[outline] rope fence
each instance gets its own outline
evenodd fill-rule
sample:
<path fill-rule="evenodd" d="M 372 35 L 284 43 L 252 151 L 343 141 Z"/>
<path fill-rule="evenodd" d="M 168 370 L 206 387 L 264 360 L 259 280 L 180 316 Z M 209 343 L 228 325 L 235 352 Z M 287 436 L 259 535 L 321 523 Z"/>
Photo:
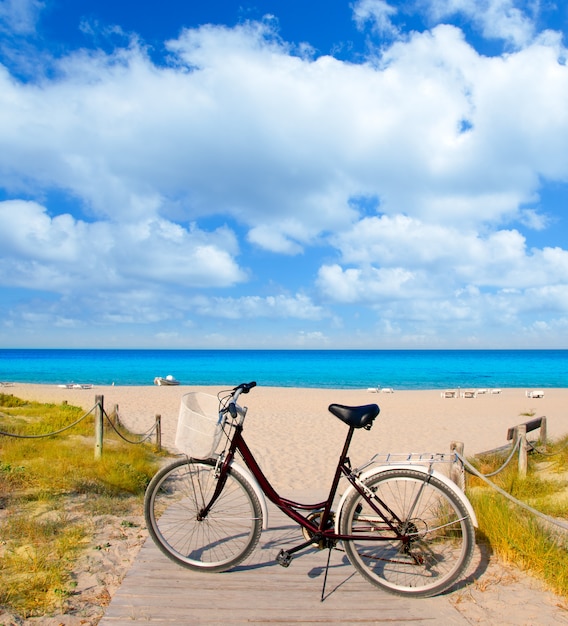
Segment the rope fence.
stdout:
<path fill-rule="evenodd" d="M 74 427 L 89 416 L 94 413 L 95 419 L 95 458 L 101 458 L 103 449 L 104 418 L 115 433 L 125 442 L 132 445 L 137 445 L 149 441 L 151 437 L 155 434 L 156 446 L 161 451 L 162 432 L 161 434 L 161 415 L 156 415 L 154 424 L 146 433 L 135 435 L 140 438 L 135 441 L 127 437 L 120 432 L 117 426 L 120 422 L 117 404 L 113 412 L 114 419 L 104 410 L 104 396 L 95 396 L 95 405 L 87 412 L 71 424 L 52 432 L 48 433 L 33 435 L 29 435 L 0 431 L 0 436 L 25 439 L 40 439 L 54 436 L 62 433 Z"/>
<path fill-rule="evenodd" d="M 137 445 L 149 440 L 152 435 L 161 427 L 161 416 L 156 414 L 156 421 L 154 425 L 145 433 L 138 435 L 141 439 L 137 441 L 130 440 L 121 433 L 109 415 L 108 415 L 105 410 L 104 415 L 108 423 L 113 431 L 125 442 L 133 445 Z M 116 416 L 118 420 L 118 415 L 116 415 Z"/>
<path fill-rule="evenodd" d="M 512 441 L 511 450 L 506 460 L 498 469 L 487 474 L 482 474 L 463 455 L 464 446 L 463 442 L 452 442 L 451 449 L 454 456 L 454 460 L 450 469 L 450 478 L 463 490 L 465 486 L 465 472 L 474 475 L 483 481 L 496 491 L 520 507 L 549 523 L 568 531 L 568 523 L 562 521 L 542 513 L 508 493 L 489 479 L 503 471 L 511 462 L 518 451 L 518 464 L 520 476 L 526 476 L 528 451 L 533 450 L 546 456 L 554 456 L 538 449 L 532 442 L 527 442 L 526 433 L 540 428 L 540 441 L 546 446 L 546 417 L 540 417 L 526 423 L 510 428 L 507 434 L 507 438 Z M 135 441 L 122 434 L 118 428 L 120 420 L 117 404 L 113 412 L 114 419 L 104 410 L 104 396 L 95 396 L 95 406 L 70 425 L 49 433 L 37 435 L 25 435 L 0 431 L 0 436 L 28 439 L 36 439 L 45 438 L 60 434 L 74 427 L 94 412 L 95 416 L 95 458 L 101 458 L 103 449 L 104 419 L 112 429 L 125 443 L 136 445 L 146 442 L 155 434 L 157 448 L 161 450 L 161 415 L 155 415 L 155 424 L 145 433 L 136 436 L 140 438 Z M 568 445 L 554 453 L 555 455 L 565 449 Z M 501 448 L 490 452 L 499 452 L 505 450 Z"/>
<path fill-rule="evenodd" d="M 95 409 L 95 407 L 92 408 L 73 423 L 58 430 L 45 434 L 31 435 L 27 435 L 11 433 L 0 431 L 0 436 L 5 436 L 14 438 L 31 439 L 45 438 L 53 436 L 61 433 L 72 428 L 78 424 L 92 413 Z"/>
<path fill-rule="evenodd" d="M 485 475 L 487 477 L 492 477 L 503 471 L 512 461 L 518 450 L 518 468 L 520 476 L 526 477 L 528 465 L 528 451 L 534 450 L 546 456 L 552 456 L 557 455 L 560 451 L 550 454 L 543 453 L 531 442 L 527 441 L 527 433 L 536 430 L 540 428 L 539 439 L 545 446 L 547 439 L 547 426 L 546 417 L 542 416 L 525 423 L 517 425 L 508 429 L 507 435 L 507 439 L 512 442 L 512 446 L 509 455 L 502 465 L 496 470 Z M 463 453 L 463 444 L 460 442 L 452 442 L 451 449 Z M 485 455 L 506 451 L 507 446 L 483 453 Z"/>
<path fill-rule="evenodd" d="M 484 475 L 472 465 L 465 457 L 463 453 L 463 442 L 452 442 L 450 447 L 455 456 L 450 472 L 451 479 L 463 490 L 465 486 L 465 472 L 475 476 L 483 481 L 489 486 L 516 505 L 548 523 L 568 531 L 568 523 L 540 512 L 526 503 L 519 500 L 488 479 L 503 471 L 511 462 L 518 451 L 518 461 L 519 475 L 526 477 L 528 462 L 527 456 L 529 451 L 533 450 L 542 455 L 550 457 L 556 456 L 568 447 L 568 443 L 553 453 L 547 453 L 542 451 L 526 439 L 527 433 L 540 428 L 539 440 L 545 445 L 547 437 L 546 422 L 546 417 L 541 417 L 513 427 L 508 430 L 507 439 L 512 441 L 511 450 L 506 460 L 498 469 Z M 501 448 L 484 453 L 485 454 L 503 452 L 506 448 Z"/>
<path fill-rule="evenodd" d="M 488 484 L 492 488 L 515 504 L 549 523 L 559 527 L 565 530 L 568 530 L 568 523 L 549 516 L 541 512 L 527 504 L 519 500 L 495 484 L 482 474 L 461 455 L 456 454 L 468 472 L 476 476 Z"/>
<path fill-rule="evenodd" d="M 488 477 L 486 478 L 492 477 L 498 474 L 504 470 L 509 464 L 512 460 L 515 454 L 519 448 L 521 444 L 521 439 L 517 439 L 514 443 L 512 447 L 511 451 L 508 457 L 504 462 L 498 469 L 483 476 Z"/>

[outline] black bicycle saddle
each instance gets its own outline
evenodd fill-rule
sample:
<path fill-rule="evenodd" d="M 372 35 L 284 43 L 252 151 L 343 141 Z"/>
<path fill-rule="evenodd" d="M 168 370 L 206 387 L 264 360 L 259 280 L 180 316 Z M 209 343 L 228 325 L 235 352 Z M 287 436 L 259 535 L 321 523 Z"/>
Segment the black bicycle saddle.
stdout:
<path fill-rule="evenodd" d="M 327 408 L 332 414 L 350 426 L 357 428 L 366 428 L 369 430 L 380 411 L 379 405 L 374 404 L 353 407 L 336 404 L 332 404 Z"/>

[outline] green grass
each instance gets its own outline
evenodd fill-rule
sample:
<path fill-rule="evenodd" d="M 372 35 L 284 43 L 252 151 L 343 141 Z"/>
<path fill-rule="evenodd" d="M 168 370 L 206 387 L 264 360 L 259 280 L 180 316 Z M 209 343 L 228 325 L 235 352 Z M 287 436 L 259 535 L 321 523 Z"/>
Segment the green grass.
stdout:
<path fill-rule="evenodd" d="M 64 512 L 56 512 L 52 508 L 42 514 L 29 507 L 23 507 L 18 511 L 14 511 L 0 526 L 1 535 L 7 537 L 0 559 L 3 583 L 0 589 L 0 604 L 23 617 L 42 615 L 51 610 L 62 608 L 64 599 L 71 593 L 73 585 L 70 571 L 74 561 L 88 536 L 88 527 L 79 521 L 68 519 Z"/>
<path fill-rule="evenodd" d="M 476 478 L 469 478 L 467 492 L 478 518 L 480 534 L 485 536 L 493 551 L 504 560 L 528 571 L 545 582 L 554 592 L 568 599 L 568 536 L 566 532 L 525 511 Z M 519 478 L 515 458 L 508 467 L 490 480 L 519 500 L 547 515 L 562 520 L 565 524 L 568 520 L 568 481 L 565 474 L 568 466 L 568 437 L 547 446 L 547 454 L 554 453 L 553 457 L 533 453 L 529 455 L 529 466 L 526 478 Z M 505 459 L 501 456 L 491 455 L 471 461 L 483 475 L 499 468 Z"/>
<path fill-rule="evenodd" d="M 102 459 L 96 460 L 94 454 L 94 417 L 90 415 L 62 434 L 38 439 L 14 438 L 0 435 L 0 569 L 3 575 L 0 590 L 0 607 L 23 618 L 65 611 L 65 600 L 73 591 L 73 567 L 82 550 L 89 542 L 94 531 L 92 516 L 101 514 L 126 515 L 134 511 L 141 513 L 144 489 L 159 465 L 159 456 L 150 444 L 132 445 L 125 443 L 110 430 L 105 433 Z M 48 434 L 75 422 L 85 413 L 82 409 L 64 404 L 58 405 L 23 401 L 10 395 L 0 394 L 0 431 L 26 435 Z"/>

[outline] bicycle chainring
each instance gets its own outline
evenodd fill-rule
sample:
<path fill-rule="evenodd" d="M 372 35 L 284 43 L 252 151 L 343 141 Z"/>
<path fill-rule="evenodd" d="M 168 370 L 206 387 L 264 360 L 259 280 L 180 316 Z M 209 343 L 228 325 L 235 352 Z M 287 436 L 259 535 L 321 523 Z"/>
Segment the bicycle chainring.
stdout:
<path fill-rule="evenodd" d="M 311 512 L 306 518 L 315 525 L 319 526 L 324 510 L 317 510 Z M 312 542 L 313 546 L 321 550 L 335 546 L 336 541 L 332 541 L 334 545 L 330 546 L 330 540 L 326 539 L 320 539 L 322 540 Z M 302 527 L 302 532 L 304 537 L 308 541 L 314 537 L 314 533 L 305 527 Z M 335 513 L 331 512 L 330 518 L 327 523 L 325 530 L 333 528 L 335 517 Z"/>

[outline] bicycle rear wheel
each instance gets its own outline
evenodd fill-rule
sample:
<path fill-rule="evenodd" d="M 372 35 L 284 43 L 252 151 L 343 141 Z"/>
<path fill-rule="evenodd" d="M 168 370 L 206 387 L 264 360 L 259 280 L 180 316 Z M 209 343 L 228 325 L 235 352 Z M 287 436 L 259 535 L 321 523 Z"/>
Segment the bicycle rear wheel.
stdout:
<path fill-rule="evenodd" d="M 397 595 L 427 597 L 439 594 L 453 585 L 466 569 L 472 556 L 475 542 L 473 524 L 464 505 L 448 486 L 436 478 L 419 471 L 392 468 L 369 478 L 364 483 L 372 493 L 371 501 L 378 510 L 382 511 L 387 521 L 383 520 L 365 497 L 355 491 L 345 502 L 340 513 L 340 531 L 342 535 L 355 535 L 353 539 L 344 541 L 345 550 L 353 566 L 371 583 Z"/>
<path fill-rule="evenodd" d="M 243 561 L 252 551 L 258 542 L 262 528 L 262 510 L 256 495 L 246 478 L 232 468 L 229 469 L 225 486 L 207 515 L 201 520 L 200 512 L 209 503 L 218 482 L 215 470 L 217 463 L 213 460 L 195 460 L 186 458 L 175 462 L 159 471 L 150 482 L 146 491 L 144 505 L 146 524 L 151 537 L 163 553 L 177 563 L 190 569 L 213 572 L 226 571 Z"/>

